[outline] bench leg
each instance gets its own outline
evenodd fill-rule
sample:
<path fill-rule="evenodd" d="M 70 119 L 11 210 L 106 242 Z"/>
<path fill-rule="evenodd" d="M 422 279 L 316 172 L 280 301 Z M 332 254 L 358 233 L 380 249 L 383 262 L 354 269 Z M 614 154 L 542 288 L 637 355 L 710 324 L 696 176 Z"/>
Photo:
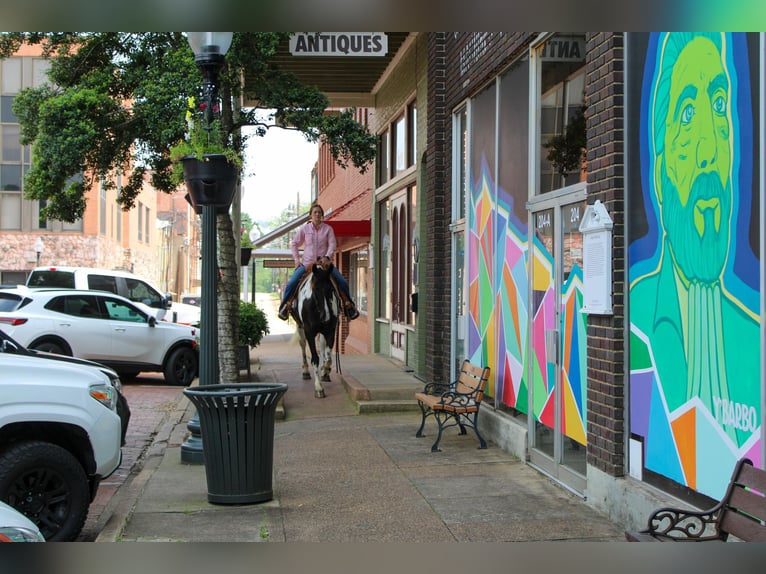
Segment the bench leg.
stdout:
<path fill-rule="evenodd" d="M 447 415 L 442 412 L 433 411 L 434 417 L 439 426 L 439 431 L 436 436 L 436 440 L 434 442 L 431 446 L 431 452 L 441 452 L 441 449 L 439 447 L 439 443 L 442 439 L 442 430 L 444 430 L 444 423 L 448 421 L 453 415 Z"/>
<path fill-rule="evenodd" d="M 416 437 L 423 437 L 422 431 L 423 431 L 426 419 L 429 414 L 430 409 L 426 407 L 423 403 L 419 401 L 419 405 L 422 415 L 421 425 L 416 433 Z"/>
<path fill-rule="evenodd" d="M 472 427 L 478 439 L 480 444 L 479 449 L 487 449 L 487 444 L 485 440 L 481 435 L 478 430 L 477 420 L 478 418 L 478 411 L 471 416 L 467 415 L 465 416 L 469 421 L 468 426 Z"/>

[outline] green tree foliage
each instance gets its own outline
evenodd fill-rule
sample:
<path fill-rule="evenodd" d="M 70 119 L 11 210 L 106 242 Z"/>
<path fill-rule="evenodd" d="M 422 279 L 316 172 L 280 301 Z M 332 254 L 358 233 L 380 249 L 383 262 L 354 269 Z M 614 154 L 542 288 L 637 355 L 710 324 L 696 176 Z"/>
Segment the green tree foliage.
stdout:
<path fill-rule="evenodd" d="M 203 81 L 185 36 L 178 32 L 8 32 L 0 34 L 0 59 L 11 56 L 24 44 L 39 45 L 50 62 L 50 84 L 21 90 L 12 107 L 21 125 L 21 144 L 32 144 L 33 161 L 24 183 L 26 197 L 46 201 L 40 216 L 72 222 L 83 216 L 85 206 L 84 191 L 100 181 L 108 189 L 118 189 L 118 201 L 125 210 L 132 208 L 147 176 L 154 189 L 167 192 L 175 191 L 170 150 L 186 137 L 186 115 L 190 98 L 202 101 Z M 336 115 L 324 114 L 329 100 L 314 87 L 304 85 L 291 74 L 278 68 L 272 60 L 280 43 L 288 38 L 290 33 L 236 33 L 220 74 L 220 121 L 228 143 L 241 157 L 245 144 L 239 128 L 255 125 L 257 135 L 264 135 L 271 127 L 284 126 L 303 132 L 308 141 L 327 140 L 339 165 L 351 163 L 364 172 L 375 155 L 375 136 L 353 119 L 353 109 Z M 218 289 L 219 355 L 222 378 L 236 376 L 239 284 L 239 238 L 235 236 L 231 217 L 228 213 L 217 216 L 221 278 Z M 237 107 L 240 101 L 257 101 L 261 109 L 275 110 L 265 121 L 256 109 Z M 116 187 L 117 176 L 122 175 L 122 186 Z"/>

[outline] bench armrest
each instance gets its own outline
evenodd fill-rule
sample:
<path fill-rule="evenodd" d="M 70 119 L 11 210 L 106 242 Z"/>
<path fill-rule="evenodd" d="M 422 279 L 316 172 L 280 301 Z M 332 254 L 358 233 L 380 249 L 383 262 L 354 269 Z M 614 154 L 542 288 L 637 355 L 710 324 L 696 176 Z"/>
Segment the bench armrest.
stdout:
<path fill-rule="evenodd" d="M 449 391 L 442 394 L 440 402 L 442 404 L 454 407 L 463 407 L 478 404 L 476 400 L 477 393 L 459 393 L 455 391 Z"/>
<path fill-rule="evenodd" d="M 712 509 L 705 511 L 686 510 L 674 508 L 660 508 L 653 512 L 648 521 L 648 528 L 641 532 L 656 537 L 670 539 L 677 541 L 698 541 L 721 540 L 722 537 L 718 530 L 717 525 L 718 514 L 722 504 L 718 504 Z"/>
<path fill-rule="evenodd" d="M 423 393 L 429 395 L 439 396 L 453 388 L 453 385 L 449 383 L 439 383 L 433 382 L 431 383 L 427 383 L 424 387 Z"/>

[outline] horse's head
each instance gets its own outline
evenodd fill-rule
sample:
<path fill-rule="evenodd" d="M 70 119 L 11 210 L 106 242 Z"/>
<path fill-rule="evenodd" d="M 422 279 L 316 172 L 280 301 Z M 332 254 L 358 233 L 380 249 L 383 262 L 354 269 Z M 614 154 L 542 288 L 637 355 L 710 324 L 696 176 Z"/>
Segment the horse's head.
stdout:
<path fill-rule="evenodd" d="M 312 267 L 314 270 L 321 269 L 328 273 L 332 272 L 333 265 L 332 261 L 328 258 L 324 257 L 316 261 Z"/>

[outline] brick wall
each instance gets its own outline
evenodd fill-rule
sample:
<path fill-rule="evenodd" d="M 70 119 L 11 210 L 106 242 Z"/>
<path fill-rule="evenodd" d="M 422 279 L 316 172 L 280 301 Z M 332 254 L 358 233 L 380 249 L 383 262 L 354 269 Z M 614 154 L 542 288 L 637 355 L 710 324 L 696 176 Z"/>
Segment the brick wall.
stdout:
<path fill-rule="evenodd" d="M 426 269 L 425 296 L 419 297 L 419 320 L 426 320 L 425 330 L 428 334 L 425 346 L 425 380 L 448 380 L 449 374 L 450 340 L 450 239 L 449 222 L 451 210 L 451 199 L 448 154 L 448 143 L 450 136 L 450 115 L 445 105 L 447 78 L 447 67 L 445 45 L 447 33 L 431 33 L 428 39 L 428 67 L 426 177 L 426 226 L 429 243 L 422 251 L 421 258 Z"/>
<path fill-rule="evenodd" d="M 625 289 L 624 162 L 624 34 L 603 32 L 587 34 L 586 110 L 588 143 L 587 155 L 588 173 L 588 204 L 601 200 L 613 221 L 613 259 L 612 263 L 613 315 L 590 315 L 588 319 L 588 341 L 587 364 L 588 386 L 588 463 L 613 476 L 622 476 L 625 472 L 624 370 L 624 334 L 625 316 L 623 293 Z"/>

